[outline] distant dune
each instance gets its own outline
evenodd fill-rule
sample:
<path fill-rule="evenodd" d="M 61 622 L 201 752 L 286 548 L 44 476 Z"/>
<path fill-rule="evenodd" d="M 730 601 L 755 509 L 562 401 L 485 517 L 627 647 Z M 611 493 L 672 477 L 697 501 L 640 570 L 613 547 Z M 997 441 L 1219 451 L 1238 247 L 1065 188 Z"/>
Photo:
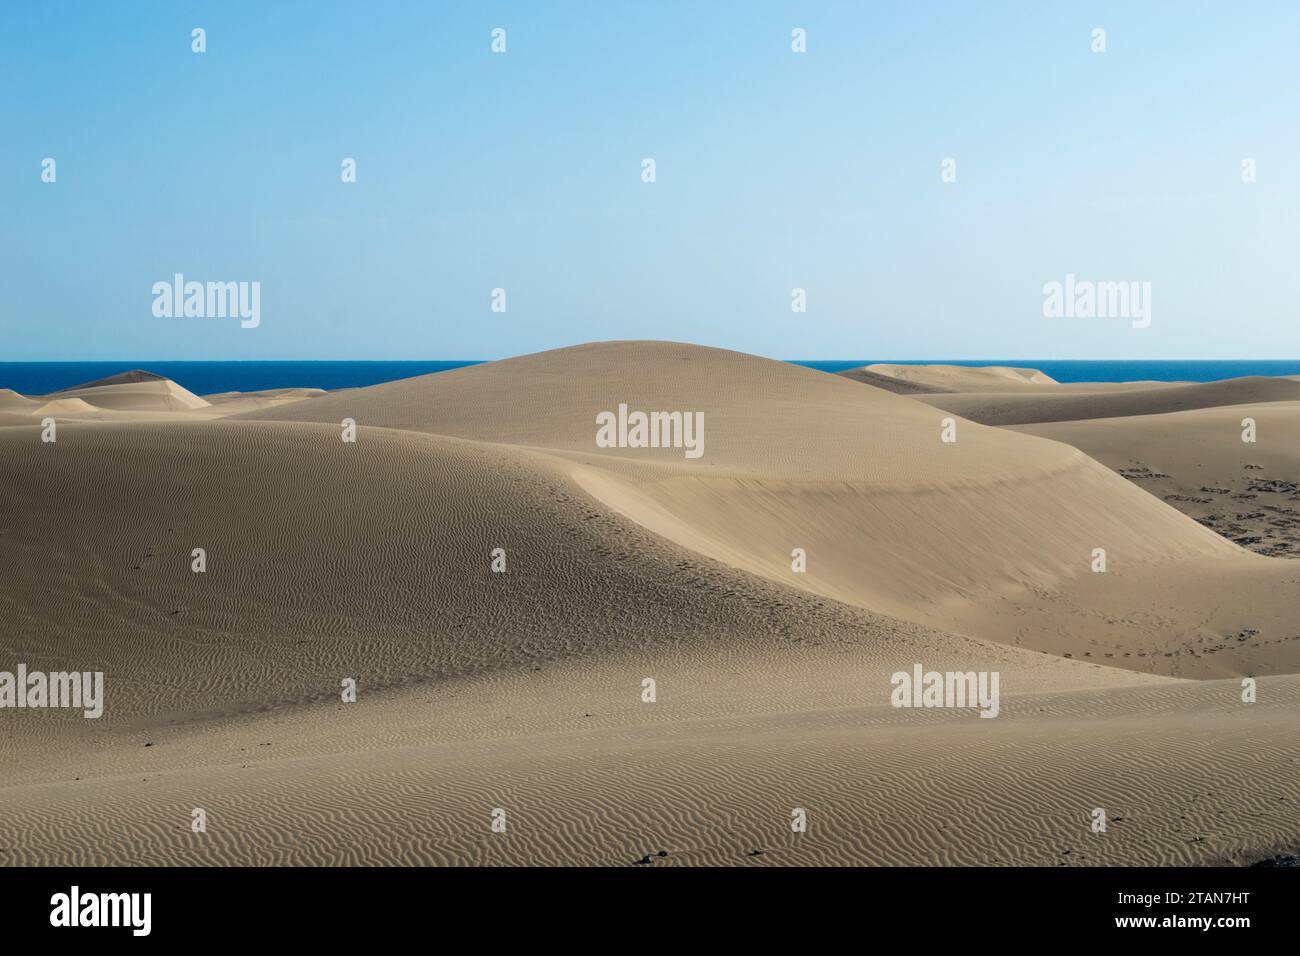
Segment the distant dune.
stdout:
<path fill-rule="evenodd" d="M 132 370 L 42 396 L 25 397 L 9 389 L 0 389 L 0 426 L 28 424 L 32 416 L 50 416 L 61 422 L 157 422 L 203 421 L 286 404 L 325 394 L 324 390 L 312 388 L 287 388 L 245 393 L 229 392 L 201 398 L 167 378 L 142 370 Z"/>
<path fill-rule="evenodd" d="M 62 399 L 79 399 L 96 408 L 118 411 L 179 411 L 206 408 L 209 403 L 168 379 L 141 370 L 134 370 L 93 382 L 60 391 L 53 396 Z"/>
<path fill-rule="evenodd" d="M 50 710 L 0 713 L 0 842 L 7 864 L 648 864 L 1243 864 L 1295 846 L 1295 700 L 1300 688 L 1300 563 L 1253 554 L 1122 475 L 1128 456 L 1144 455 L 1186 485 L 1199 464 L 1226 482 L 1238 463 L 1214 411 L 1162 415 L 1130 434 L 1104 422 L 1007 430 L 957 418 L 954 443 L 942 442 L 945 393 L 911 397 L 840 376 L 727 351 L 673 343 L 615 342 L 574 347 L 333 394 L 300 388 L 198 397 L 157 376 L 87 384 L 49 399 L 84 403 L 47 446 L 21 395 L 1 394 L 0 457 L 0 592 L 7 618 L 0 664 L 104 670 L 109 704 L 98 722 Z M 891 707 L 891 675 L 919 664 L 938 670 L 998 672 L 1003 695 L 996 720 L 969 710 Z M 689 459 L 682 448 L 597 447 L 597 416 L 619 408 L 704 414 L 703 457 Z M 1295 466 L 1300 402 L 1259 405 L 1260 444 L 1241 453 L 1271 478 Z M 1012 369 L 1011 386 L 1065 397 L 1061 387 Z M 1102 836 L 1088 828 L 1097 805 L 1118 821 Z M 189 831 L 191 808 L 208 811 L 208 833 Z M 1241 703 L 1244 675 L 1258 678 L 1258 702 Z M 510 815 L 506 834 L 489 827 L 495 808 Z M 339 699 L 346 678 L 357 680 L 357 703 Z M 793 809 L 808 814 L 807 833 L 790 830 Z M 1166 443 L 1152 440 L 1162 421 L 1176 422 Z M 1093 572 L 1094 548 L 1106 549 L 1107 571 Z M 357 422 L 356 443 L 341 441 L 346 418 Z M 192 571 L 193 549 L 205 549 L 206 571 Z M 1126 392 L 1096 389 L 1103 405 Z M 1128 389 L 1153 401 L 1160 387 Z"/>
<path fill-rule="evenodd" d="M 1100 388 L 1095 385 L 1086 390 L 1070 385 L 1061 385 L 1031 392 L 975 393 L 923 396 L 921 400 L 974 421 L 998 426 L 1157 414 L 1223 406 L 1300 400 L 1300 381 L 1287 378 L 1248 377 L 1208 383 L 1151 383 L 1149 387 L 1136 388 L 1131 385 Z"/>
<path fill-rule="evenodd" d="M 79 390 L 120 385 L 148 383 L 166 383 L 170 381 L 166 377 L 140 369 L 133 369 L 75 386 L 67 390 Z"/>
<path fill-rule="evenodd" d="M 936 392 L 996 391 L 1010 386 L 1056 384 L 1054 379 L 1037 369 L 1001 366 L 981 366 L 977 367 L 935 364 L 927 365 L 882 364 L 867 365 L 862 371 L 912 384 L 920 388 Z"/>
<path fill-rule="evenodd" d="M 835 373 L 840 376 L 898 394 L 912 395 L 926 393 L 940 393 L 953 391 L 953 389 L 945 388 L 933 383 L 921 383 L 873 371 L 868 367 L 859 367 Z"/>
<path fill-rule="evenodd" d="M 206 401 L 224 416 L 240 414 L 245 412 L 285 405 L 326 394 L 325 390 L 317 388 L 283 388 L 248 392 L 228 392 L 209 395 L 205 396 Z"/>

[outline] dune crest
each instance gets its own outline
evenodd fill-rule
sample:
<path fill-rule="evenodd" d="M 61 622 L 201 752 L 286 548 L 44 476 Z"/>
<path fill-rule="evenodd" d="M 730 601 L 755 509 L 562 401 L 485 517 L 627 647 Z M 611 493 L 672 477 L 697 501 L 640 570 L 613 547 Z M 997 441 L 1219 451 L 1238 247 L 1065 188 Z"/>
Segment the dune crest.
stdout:
<path fill-rule="evenodd" d="M 92 381 L 73 386 L 64 391 L 70 391 L 126 384 L 133 384 L 147 382 L 165 382 L 170 381 L 163 376 L 142 369 L 133 369 Z"/>

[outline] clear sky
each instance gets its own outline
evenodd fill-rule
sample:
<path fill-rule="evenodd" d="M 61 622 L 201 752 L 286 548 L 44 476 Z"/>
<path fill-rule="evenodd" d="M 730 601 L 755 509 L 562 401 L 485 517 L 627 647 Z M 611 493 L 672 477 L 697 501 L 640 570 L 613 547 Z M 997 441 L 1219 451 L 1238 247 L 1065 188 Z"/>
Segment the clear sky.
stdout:
<path fill-rule="evenodd" d="M 489 359 L 591 340 L 653 337 L 717 345 L 782 358 L 1207 358 L 1300 356 L 1300 3 L 820 2 L 223 2 L 0 3 L 0 359 Z M 1070 273 L 1087 280 L 1151 282 L 1151 327 L 1138 330 L 1123 318 L 1044 318 L 1043 286 Z M 195 281 L 260 281 L 262 322 L 154 317 L 152 286 L 178 272 Z M 792 288 L 807 289 L 807 312 L 791 312 Z M 793 28 L 807 30 L 807 54 L 791 52 Z M 192 28 L 206 29 L 207 53 L 191 52 Z M 357 183 L 341 182 L 343 158 L 356 158 Z M 507 289 L 507 312 L 489 309 L 495 287 Z M 506 53 L 490 51 L 494 27 L 506 29 Z M 941 161 L 956 159 L 956 183 L 941 182 Z M 1106 29 L 1106 53 L 1091 52 L 1093 28 Z M 644 157 L 655 159 L 657 182 L 641 182 Z M 44 158 L 56 159 L 56 182 L 41 182 Z M 1241 182 L 1245 158 L 1256 161 L 1257 182 Z"/>

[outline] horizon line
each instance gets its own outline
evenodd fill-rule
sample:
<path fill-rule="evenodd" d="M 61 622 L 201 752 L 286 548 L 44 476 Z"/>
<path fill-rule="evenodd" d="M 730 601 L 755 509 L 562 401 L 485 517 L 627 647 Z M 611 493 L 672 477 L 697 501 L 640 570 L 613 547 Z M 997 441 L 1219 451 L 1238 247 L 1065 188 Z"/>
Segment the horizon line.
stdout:
<path fill-rule="evenodd" d="M 431 362 L 448 362 L 478 364 L 507 360 L 541 353 L 521 353 L 515 355 L 489 359 L 439 358 L 355 359 L 327 358 L 218 359 L 162 358 L 16 359 L 0 360 L 0 365 L 78 364 L 105 363 L 240 364 L 307 363 L 388 364 Z M 810 362 L 850 362 L 861 361 L 877 364 L 900 363 L 989 362 L 1128 362 L 1151 364 L 1173 364 L 1187 362 L 1300 362 L 1300 357 L 1268 358 L 1248 357 L 1210 358 L 1199 357 L 1168 359 L 1125 358 L 982 357 L 976 358 L 948 357 L 908 358 L 782 358 L 773 360 L 789 363 Z M 757 353 L 743 353 L 762 358 L 771 358 Z"/>

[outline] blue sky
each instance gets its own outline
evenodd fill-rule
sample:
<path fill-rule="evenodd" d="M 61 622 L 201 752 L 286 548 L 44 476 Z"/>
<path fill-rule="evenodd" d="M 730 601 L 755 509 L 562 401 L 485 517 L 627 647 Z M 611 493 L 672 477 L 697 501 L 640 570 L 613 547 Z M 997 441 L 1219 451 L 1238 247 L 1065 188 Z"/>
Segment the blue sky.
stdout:
<path fill-rule="evenodd" d="M 374 3 L 3 4 L 0 17 L 0 360 L 495 358 L 597 339 L 650 338 L 698 342 L 783 358 L 1207 358 L 1300 356 L 1300 271 L 1295 268 L 1300 212 L 1300 4 L 1158 3 Z M 193 280 L 261 282 L 262 325 L 245 330 L 234 320 L 154 317 L 151 287 L 178 272 Z M 1124 319 L 1044 318 L 1042 286 L 1065 277 L 1152 283 L 1152 326 L 1136 330 Z M 807 29 L 808 53 L 791 53 L 790 30 Z M 489 311 L 492 288 L 507 289 L 508 312 Z M 358 182 L 340 182 L 342 158 L 357 159 Z M 507 53 L 490 52 L 492 28 L 507 29 Z M 191 28 L 207 30 L 207 53 L 191 53 Z M 793 287 L 807 289 L 807 313 L 790 311 Z M 1106 29 L 1107 53 L 1090 52 L 1092 28 Z M 656 159 L 657 183 L 641 182 L 642 158 Z M 940 182 L 941 160 L 956 159 L 957 182 Z M 1242 159 L 1256 160 L 1258 182 L 1241 182 Z M 43 158 L 56 158 L 57 182 L 41 182 Z"/>

